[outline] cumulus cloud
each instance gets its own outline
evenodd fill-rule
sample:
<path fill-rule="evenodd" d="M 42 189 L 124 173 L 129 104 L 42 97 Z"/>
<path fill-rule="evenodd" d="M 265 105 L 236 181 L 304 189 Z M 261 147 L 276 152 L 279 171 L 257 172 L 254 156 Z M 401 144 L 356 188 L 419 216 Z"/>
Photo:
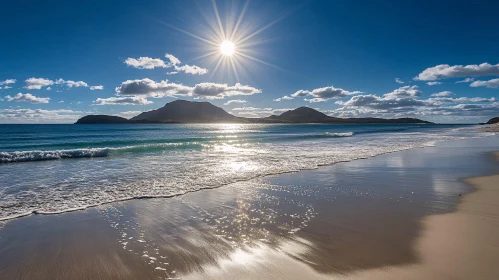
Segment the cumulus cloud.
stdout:
<path fill-rule="evenodd" d="M 187 74 L 198 75 L 203 75 L 208 73 L 208 70 L 204 68 L 194 65 L 188 65 L 186 64 L 182 66 L 178 66 L 181 64 L 181 60 L 171 54 L 166 54 L 165 57 L 169 60 L 169 64 L 167 64 L 171 67 L 174 67 L 175 71 L 169 72 L 166 74 L 173 75 L 171 74 L 176 74 L 179 72 L 183 72 Z"/>
<path fill-rule="evenodd" d="M 70 88 L 77 87 L 89 87 L 89 86 L 86 82 L 82 81 L 79 81 L 65 80 L 61 78 L 58 78 L 55 83 L 58 85 L 62 85 L 64 84 Z"/>
<path fill-rule="evenodd" d="M 91 85 L 90 90 L 102 90 L 105 88 L 101 85 L 96 85 L 98 86 L 92 86 Z"/>
<path fill-rule="evenodd" d="M 260 110 L 267 111 L 272 110 L 272 108 L 264 108 L 248 107 L 236 107 L 238 108 L 233 108 L 232 111 L 262 111 Z"/>
<path fill-rule="evenodd" d="M 230 100 L 224 103 L 224 105 L 229 105 L 235 103 L 245 103 L 248 101 L 237 99 L 233 100 Z"/>
<path fill-rule="evenodd" d="M 466 83 L 474 81 L 474 78 L 465 78 L 465 79 L 454 82 L 456 83 Z"/>
<path fill-rule="evenodd" d="M 131 96 L 129 97 L 116 97 L 102 98 L 98 98 L 94 101 L 94 105 L 144 105 L 154 103 L 144 98 L 146 97 L 138 96 Z"/>
<path fill-rule="evenodd" d="M 432 81 L 441 79 L 445 78 L 460 77 L 467 77 L 490 76 L 499 76 L 499 64 L 493 65 L 487 63 L 483 63 L 478 65 L 457 65 L 451 66 L 447 64 L 443 64 L 432 67 L 426 69 L 417 76 L 414 80 L 428 81 Z"/>
<path fill-rule="evenodd" d="M 291 97 L 302 97 L 311 96 L 312 98 L 306 100 L 312 103 L 313 102 L 322 102 L 328 100 L 328 99 L 341 98 L 357 94 L 363 93 L 359 91 L 353 91 L 353 92 L 331 86 L 328 87 L 324 87 L 315 89 L 311 91 L 305 90 L 300 90 L 292 94 L 291 93 Z"/>
<path fill-rule="evenodd" d="M 170 65 L 177 65 L 181 64 L 181 62 L 178 58 L 171 54 L 165 54 L 165 56 L 169 61 Z"/>
<path fill-rule="evenodd" d="M 424 99 L 419 99 L 421 93 L 417 88 L 407 87 L 402 87 L 390 93 L 385 94 L 381 96 L 371 94 L 367 95 L 359 95 L 353 96 L 347 101 L 337 101 L 336 104 L 343 107 L 329 111 L 330 115 L 338 117 L 417 117 L 424 118 L 429 116 L 439 118 L 444 118 L 451 115 L 454 119 L 449 118 L 448 121 L 453 121 L 457 117 L 476 118 L 480 117 L 484 118 L 499 113 L 499 104 L 495 98 L 469 97 L 461 97 L 457 98 L 451 97 L 453 93 L 449 91 L 434 93 L 432 98 Z"/>
<path fill-rule="evenodd" d="M 202 83 L 198 84 L 193 87 L 186 86 L 181 84 L 171 83 L 166 80 L 158 82 L 146 78 L 139 80 L 128 80 L 124 82 L 120 86 L 116 88 L 116 93 L 119 95 L 143 95 L 152 97 L 177 96 L 191 96 L 200 98 L 215 99 L 220 99 L 231 96 L 246 95 L 252 95 L 257 93 L 261 93 L 261 90 L 246 85 L 242 85 L 238 83 L 233 86 L 230 86 L 226 84 L 210 83 Z"/>
<path fill-rule="evenodd" d="M 119 95 L 143 95 L 153 97 L 176 96 L 187 96 L 191 91 L 192 93 L 192 88 L 181 84 L 171 83 L 167 80 L 156 82 L 150 79 L 146 78 L 145 79 L 129 80 L 123 82 L 120 86 L 116 88 L 116 93 Z"/>
<path fill-rule="evenodd" d="M 475 81 L 469 85 L 472 87 L 480 87 L 495 88 L 499 88 L 499 78 L 495 78 L 497 79 L 493 79 L 486 81 L 480 81 L 482 80 Z"/>
<path fill-rule="evenodd" d="M 125 64 L 132 67 L 140 69 L 146 69 L 163 68 L 167 68 L 171 66 L 167 64 L 161 59 L 157 58 L 143 57 L 139 57 L 138 59 L 132 58 L 128 58 L 125 60 Z"/>
<path fill-rule="evenodd" d="M 454 95 L 454 93 L 450 91 L 444 91 L 436 93 L 435 93 L 430 96 L 439 97 L 446 97 Z"/>
<path fill-rule="evenodd" d="M 181 65 L 181 60 L 171 54 L 165 54 L 165 58 L 169 61 L 167 62 L 159 58 L 141 57 L 137 59 L 133 58 L 127 58 L 124 63 L 132 67 L 140 69 L 170 68 L 174 67 L 175 71 L 166 72 L 169 76 L 181 72 L 188 74 L 195 75 L 203 75 L 209 72 L 207 69 L 194 65 L 187 65 L 189 64 Z"/>
<path fill-rule="evenodd" d="M 55 110 L 29 109 L 0 109 L 0 122 L 3 123 L 73 123 L 80 117 L 85 113 L 80 111 L 64 110 L 66 109 Z"/>
<path fill-rule="evenodd" d="M 284 96 L 276 99 L 273 99 L 273 101 L 279 102 L 283 100 L 291 100 L 295 98 L 288 96 Z"/>
<path fill-rule="evenodd" d="M 466 97 L 455 98 L 443 97 L 438 97 L 434 98 L 430 98 L 425 101 L 431 104 L 434 104 L 438 105 L 446 103 L 472 103 L 470 102 L 477 103 L 481 103 L 494 102 L 497 100 L 494 98 L 488 98 L 476 97 L 472 98 Z"/>
<path fill-rule="evenodd" d="M 228 86 L 227 84 L 207 83 L 200 83 L 195 86 L 192 92 L 192 95 L 209 99 L 218 99 L 227 97 L 231 96 L 244 95 L 252 95 L 263 92 L 261 90 L 247 85 L 243 85 L 237 82 L 234 86 Z"/>
<path fill-rule="evenodd" d="M 49 103 L 50 98 L 46 97 L 47 98 L 37 97 L 29 93 L 24 94 L 22 93 L 18 93 L 18 94 L 12 97 L 9 95 L 5 96 L 6 99 L 10 102 L 14 101 L 17 102 L 29 102 L 34 104 L 43 103 Z"/>
<path fill-rule="evenodd" d="M 54 81 L 52 80 L 47 79 L 43 78 L 35 78 L 33 77 L 26 80 L 25 79 L 26 86 L 25 84 L 25 88 L 30 89 L 41 89 L 42 87 L 49 86 L 54 84 Z"/>
<path fill-rule="evenodd" d="M 239 108 L 234 108 L 230 113 L 237 116 L 254 117 L 267 117 L 271 115 L 278 115 L 286 111 L 292 110 L 292 108 L 281 108 L 277 109 L 269 108 L 245 107 L 241 107 Z"/>
<path fill-rule="evenodd" d="M 426 84 L 430 86 L 439 85 L 443 83 L 441 82 L 434 81 L 432 82 L 427 82 Z"/>
<path fill-rule="evenodd" d="M 384 95 L 386 99 L 407 98 L 412 98 L 419 97 L 423 94 L 422 93 L 419 89 L 418 91 L 418 86 L 415 85 L 411 86 L 404 86 Z"/>
<path fill-rule="evenodd" d="M 204 68 L 194 65 L 186 65 L 188 64 L 181 66 L 176 66 L 175 64 L 175 71 L 174 72 L 183 72 L 187 74 L 198 75 L 203 75 L 208 73 L 208 70 Z M 171 73 L 173 73 L 172 72 L 168 72 Z"/>
<path fill-rule="evenodd" d="M 428 105 L 423 101 L 410 98 L 399 98 L 395 99 L 391 98 L 385 98 L 374 95 L 370 95 L 362 95 L 354 96 L 349 100 L 345 102 L 339 101 L 335 103 L 337 104 L 346 106 L 363 107 L 367 107 L 375 109 L 384 109 L 406 107 L 411 107 L 424 106 Z"/>
<path fill-rule="evenodd" d="M 400 79 L 399 78 L 395 78 L 395 82 L 400 84 L 404 84 L 404 82 Z"/>
<path fill-rule="evenodd" d="M 17 80 L 15 79 L 6 79 L 8 80 L 0 81 L 0 85 L 4 85 L 13 84 L 17 82 Z M 6 86 L 5 88 L 7 88 Z"/>

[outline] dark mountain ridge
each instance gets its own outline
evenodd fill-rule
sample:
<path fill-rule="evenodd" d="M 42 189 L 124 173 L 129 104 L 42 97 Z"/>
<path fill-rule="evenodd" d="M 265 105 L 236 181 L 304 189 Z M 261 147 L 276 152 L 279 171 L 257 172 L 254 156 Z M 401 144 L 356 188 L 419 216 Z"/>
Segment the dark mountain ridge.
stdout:
<path fill-rule="evenodd" d="M 300 107 L 296 109 L 287 111 L 278 116 L 274 115 L 262 118 L 249 118 L 237 117 L 230 114 L 223 109 L 208 102 L 195 102 L 183 100 L 175 100 L 158 109 L 142 113 L 128 120 L 121 117 L 102 115 L 90 115 L 80 118 L 75 124 L 110 124 L 133 123 L 432 123 L 426 121 L 414 118 L 383 119 L 381 118 L 341 118 L 331 117 L 314 109 L 307 107 Z"/>

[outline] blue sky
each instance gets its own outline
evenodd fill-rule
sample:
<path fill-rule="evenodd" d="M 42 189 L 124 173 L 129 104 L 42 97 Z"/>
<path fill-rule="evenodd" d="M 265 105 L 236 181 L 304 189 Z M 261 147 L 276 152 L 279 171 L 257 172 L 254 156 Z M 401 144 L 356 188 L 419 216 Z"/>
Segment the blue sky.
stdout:
<path fill-rule="evenodd" d="M 499 23 L 496 12 L 499 8 L 497 1 L 338 1 L 216 1 L 216 11 L 211 1 L 173 1 L 80 1 L 13 1 L 3 4 L 0 23 L 3 28 L 0 52 L 0 123 L 50 123 L 73 122 L 80 116 L 92 113 L 112 114 L 130 117 L 141 111 L 155 109 L 175 99 L 209 101 L 236 115 L 251 117 L 282 113 L 286 109 L 308 105 L 334 116 L 347 117 L 415 117 L 438 122 L 480 122 L 499 114 L 499 53 Z M 222 41 L 232 39 L 235 50 L 233 56 L 224 56 L 219 49 Z"/>

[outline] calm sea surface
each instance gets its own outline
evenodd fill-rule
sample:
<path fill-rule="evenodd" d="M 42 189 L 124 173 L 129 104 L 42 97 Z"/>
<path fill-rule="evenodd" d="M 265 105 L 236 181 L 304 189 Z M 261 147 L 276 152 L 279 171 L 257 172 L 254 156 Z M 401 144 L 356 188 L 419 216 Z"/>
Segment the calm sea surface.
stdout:
<path fill-rule="evenodd" d="M 414 124 L 394 125 L 371 124 L 367 125 L 322 125 L 318 124 L 296 125 L 270 124 L 145 124 L 141 125 L 0 125 L 0 220 L 36 213 L 58 213 L 128 199 L 148 197 L 168 197 L 207 188 L 213 188 L 235 182 L 267 175 L 316 168 L 321 165 L 353 160 L 418 147 L 433 146 L 436 142 L 486 136 L 486 133 L 479 134 L 474 126 L 444 125 L 418 125 Z"/>

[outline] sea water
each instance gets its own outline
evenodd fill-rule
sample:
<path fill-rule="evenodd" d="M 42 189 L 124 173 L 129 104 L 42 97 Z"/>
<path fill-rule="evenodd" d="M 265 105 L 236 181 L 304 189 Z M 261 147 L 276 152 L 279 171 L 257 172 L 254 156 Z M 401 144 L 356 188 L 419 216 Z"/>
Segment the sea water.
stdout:
<path fill-rule="evenodd" d="M 156 197 L 170 197 L 204 189 L 217 187 L 262 176 L 315 168 L 319 166 L 354 160 L 407 149 L 434 145 L 435 142 L 486 136 L 491 134 L 477 132 L 476 126 L 419 124 L 123 124 L 119 125 L 0 125 L 0 220 L 6 220 L 35 213 L 45 214 L 65 212 L 128 199 Z"/>

